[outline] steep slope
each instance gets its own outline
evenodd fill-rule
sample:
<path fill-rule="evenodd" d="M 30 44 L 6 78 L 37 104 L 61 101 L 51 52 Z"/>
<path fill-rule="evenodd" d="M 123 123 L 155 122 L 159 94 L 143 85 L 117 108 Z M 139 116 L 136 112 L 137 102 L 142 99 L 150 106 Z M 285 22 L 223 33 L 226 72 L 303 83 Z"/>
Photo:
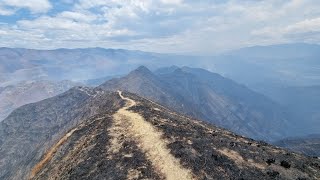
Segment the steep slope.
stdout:
<path fill-rule="evenodd" d="M 69 129 L 80 123 L 84 119 L 88 118 L 96 114 L 101 110 L 113 111 L 115 107 L 120 106 L 118 96 L 107 96 L 112 93 L 81 87 L 76 87 L 62 94 L 36 103 L 24 105 L 14 111 L 5 119 L 0 124 L 0 179 L 16 179 L 18 180 L 25 179 L 30 170 L 41 157 L 43 153 L 47 151 L 57 140 L 64 136 Z"/>
<path fill-rule="evenodd" d="M 320 157 L 320 135 L 308 135 L 310 136 L 303 137 L 289 138 L 278 141 L 274 143 L 275 145 L 288 149 L 293 150 L 291 151 L 302 153 L 306 155 L 316 157 Z"/>
<path fill-rule="evenodd" d="M 49 98 L 62 93 L 79 84 L 74 82 L 65 80 L 66 81 L 56 81 L 41 80 L 37 81 L 24 81 L 17 84 L 4 87 L 0 88 L 0 122 L 11 113 L 15 109 L 23 105 L 39 101 L 44 99 Z"/>
<path fill-rule="evenodd" d="M 268 140 L 272 140 L 285 137 L 288 126 L 285 114 L 281 111 L 281 107 L 264 96 L 254 92 L 245 87 L 214 73 L 200 69 L 185 68 L 173 70 L 169 69 L 168 73 L 159 73 L 157 76 L 144 67 L 140 67 L 122 78 L 115 79 L 108 81 L 99 87 L 108 90 L 115 90 L 119 89 L 135 93 L 141 96 L 148 98 L 182 113 L 205 120 L 219 126 L 229 129 L 238 133 L 252 138 Z"/>
<path fill-rule="evenodd" d="M 117 110 L 107 111 L 102 111 L 98 114 L 85 120 L 73 128 L 46 152 L 32 169 L 29 178 L 34 179 L 155 179 L 300 179 L 315 179 L 320 178 L 320 160 L 306 157 L 277 148 L 262 142 L 258 142 L 234 134 L 230 132 L 178 114 L 150 101 L 129 93 L 118 92 L 118 95 L 110 94 L 110 96 L 117 96 L 122 99 L 122 105 Z"/>
<path fill-rule="evenodd" d="M 121 90 L 132 92 L 140 95 L 144 97 L 147 97 L 158 102 L 161 102 L 165 104 L 169 104 L 176 103 L 174 100 L 175 98 L 168 91 L 167 85 L 163 83 L 157 76 L 153 74 L 150 70 L 143 66 L 141 66 L 136 69 L 128 74 L 128 75 L 121 78 L 116 78 L 108 81 L 99 86 L 99 88 L 116 91 L 120 89 Z"/>
<path fill-rule="evenodd" d="M 279 86 L 277 87 L 272 87 L 268 89 L 265 89 L 267 95 L 279 103 L 288 110 L 291 116 L 291 122 L 295 123 L 297 128 L 294 129 L 294 136 L 303 136 L 320 132 L 320 113 L 319 109 L 320 105 L 320 86 L 309 86 L 289 87 Z"/>
<path fill-rule="evenodd" d="M 288 114 L 284 112 L 284 108 L 272 100 L 261 94 L 255 92 L 249 89 L 245 86 L 223 77 L 218 74 L 210 72 L 204 69 L 183 67 L 182 71 L 196 76 L 198 82 L 197 86 L 201 86 L 199 84 L 205 84 L 208 93 L 216 93 L 218 97 L 222 97 L 225 101 L 229 101 L 230 105 L 225 108 L 230 108 L 231 114 L 225 114 L 224 118 L 229 119 L 230 116 L 235 116 L 233 120 L 231 118 L 232 123 L 223 124 L 225 121 L 218 123 L 225 127 L 235 130 L 237 127 L 241 127 L 245 124 L 247 126 L 242 133 L 240 128 L 236 131 L 242 134 L 244 134 L 249 131 L 258 133 L 273 134 L 275 138 L 277 132 L 280 137 L 286 134 L 288 130 L 292 128 L 292 121 L 288 122 Z M 217 106 L 216 100 L 208 95 L 204 94 L 206 100 L 216 106 Z M 216 110 L 210 106 L 209 106 L 206 112 L 212 112 Z M 208 120 L 208 117 L 204 118 Z"/>

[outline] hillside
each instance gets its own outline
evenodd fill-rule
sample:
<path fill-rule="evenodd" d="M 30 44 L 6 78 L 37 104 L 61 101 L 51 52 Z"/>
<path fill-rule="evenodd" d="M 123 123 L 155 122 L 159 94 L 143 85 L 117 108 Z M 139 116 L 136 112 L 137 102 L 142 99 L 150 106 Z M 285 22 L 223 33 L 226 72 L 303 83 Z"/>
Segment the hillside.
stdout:
<path fill-rule="evenodd" d="M 320 114 L 319 110 L 320 104 L 320 86 L 319 85 L 315 86 L 311 86 L 285 87 L 281 86 L 265 89 L 267 96 L 273 99 L 287 109 L 291 116 L 290 118 L 292 123 L 293 121 L 296 125 L 296 128 L 292 131 L 294 132 L 293 136 L 303 136 L 320 132 Z"/>
<path fill-rule="evenodd" d="M 66 81 L 58 81 L 40 80 L 35 81 L 24 81 L 14 85 L 4 86 L 6 87 L 0 87 L 0 122 L 11 113 L 15 109 L 23 105 L 39 101 L 44 99 L 49 98 L 62 93 L 79 84 L 74 82 L 65 80 Z"/>
<path fill-rule="evenodd" d="M 282 139 L 286 137 L 290 124 L 281 106 L 264 96 L 253 91 L 231 80 L 214 73 L 202 69 L 190 68 L 186 67 L 182 68 L 170 68 L 166 70 L 159 70 L 155 74 L 145 67 L 142 66 L 123 77 L 110 80 L 98 87 L 108 90 L 117 90 L 119 89 L 131 92 L 147 98 L 171 108 L 177 111 L 206 121 L 231 130 L 245 136 L 257 139 L 270 140 Z"/>
<path fill-rule="evenodd" d="M 308 135 L 310 136 L 292 138 L 288 138 L 272 143 L 274 144 L 281 147 L 288 149 L 289 149 L 292 151 L 305 154 L 314 157 L 320 157 L 320 135 Z"/>
<path fill-rule="evenodd" d="M 300 178 L 315 179 L 320 178 L 320 161 L 314 158 L 310 158 L 297 154 L 260 142 L 237 135 L 231 132 L 179 114 L 153 102 L 130 93 L 122 92 L 110 92 L 85 88 L 74 88 L 63 94 L 37 103 L 24 106 L 15 111 L 0 124 L 1 171 L 0 179 L 101 179 L 107 177 L 111 179 L 231 179 L 296 179 Z M 60 116 L 49 115 L 50 112 L 54 112 Z"/>
<path fill-rule="evenodd" d="M 95 115 L 103 106 L 105 110 L 112 111 L 113 104 L 116 108 L 119 102 L 117 96 L 107 96 L 111 92 L 94 91 L 91 89 L 83 87 L 76 87 L 60 95 L 35 103 L 25 105 L 15 110 L 5 119 L 0 124 L 0 179 L 15 179 L 17 180 L 26 179 L 27 175 L 32 167 L 40 160 L 44 152 L 45 152 L 59 139 L 73 127 L 80 123 L 85 119 Z"/>

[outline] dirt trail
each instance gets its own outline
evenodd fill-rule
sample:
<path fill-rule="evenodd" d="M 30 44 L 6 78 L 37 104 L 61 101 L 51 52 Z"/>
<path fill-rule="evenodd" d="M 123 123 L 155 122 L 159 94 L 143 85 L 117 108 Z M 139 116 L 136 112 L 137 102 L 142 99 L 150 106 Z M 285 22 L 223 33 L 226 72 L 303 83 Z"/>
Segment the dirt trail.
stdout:
<path fill-rule="evenodd" d="M 127 101 L 126 106 L 120 109 L 114 114 L 114 118 L 117 124 L 121 124 L 130 123 L 126 129 L 127 132 L 121 132 L 130 135 L 138 144 L 139 148 L 145 153 L 147 157 L 155 168 L 157 170 L 167 179 L 172 180 L 179 179 L 179 180 L 183 179 L 186 180 L 194 178 L 190 170 L 183 168 L 178 159 L 177 159 L 172 155 L 167 147 L 167 143 L 162 139 L 162 134 L 143 118 L 140 114 L 132 112 L 128 110 L 131 107 L 136 105 L 135 101 L 129 98 L 123 96 L 121 91 L 118 91 L 119 95 L 122 99 Z"/>

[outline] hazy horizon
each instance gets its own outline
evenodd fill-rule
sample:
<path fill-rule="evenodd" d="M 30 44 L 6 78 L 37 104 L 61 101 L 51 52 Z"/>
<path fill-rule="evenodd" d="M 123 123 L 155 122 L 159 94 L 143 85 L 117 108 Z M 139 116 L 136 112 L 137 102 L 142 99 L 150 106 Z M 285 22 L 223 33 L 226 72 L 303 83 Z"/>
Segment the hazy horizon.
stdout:
<path fill-rule="evenodd" d="M 189 54 L 202 54 L 207 55 L 224 52 L 229 50 L 259 45 L 268 45 L 288 43 L 306 43 L 319 44 L 320 40 L 319 33 L 320 16 L 319 1 L 312 0 L 260 1 L 219 0 L 215 1 L 163 0 L 125 1 L 69 0 L 50 1 L 46 0 L 31 0 L 27 1 L 17 0 L 5 0 L 0 2 L 0 47 L 36 49 L 78 48 L 96 47 L 137 50 L 162 53 Z"/>

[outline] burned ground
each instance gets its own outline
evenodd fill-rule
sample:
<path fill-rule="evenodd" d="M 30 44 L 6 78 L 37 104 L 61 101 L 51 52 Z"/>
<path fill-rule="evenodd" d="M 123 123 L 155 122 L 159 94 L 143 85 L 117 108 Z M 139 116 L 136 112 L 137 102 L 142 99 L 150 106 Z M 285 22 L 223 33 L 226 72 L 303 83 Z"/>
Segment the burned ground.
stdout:
<path fill-rule="evenodd" d="M 320 161 L 315 158 L 310 158 L 302 155 L 287 151 L 269 144 L 240 136 L 224 129 L 218 128 L 204 122 L 181 115 L 153 102 L 130 93 L 114 93 L 95 92 L 92 97 L 85 107 L 93 112 L 91 116 L 82 116 L 82 120 L 70 128 L 63 136 L 59 136 L 39 159 L 33 166 L 33 169 L 29 169 L 31 179 L 168 179 L 168 177 L 175 177 L 172 179 L 182 179 L 177 176 L 171 176 L 176 172 L 167 170 L 163 167 L 167 162 L 160 159 L 167 155 L 169 160 L 178 166 L 177 171 L 190 173 L 191 177 L 181 173 L 181 177 L 190 177 L 194 179 L 320 179 Z M 159 147 L 162 151 L 158 154 L 151 152 L 153 143 L 155 147 Z M 146 132 L 153 133 L 148 135 L 155 137 L 154 142 L 149 142 Z M 136 125 L 152 129 L 148 131 Z M 134 102 L 128 106 L 128 101 Z M 49 156 L 47 161 L 42 160 Z M 141 121 L 137 125 L 135 121 Z M 53 152 L 49 150 L 55 148 Z"/>
<path fill-rule="evenodd" d="M 160 179 L 159 175 L 153 172 L 150 162 L 147 161 L 144 154 L 139 151 L 135 142 L 129 141 L 124 141 L 122 146 L 117 154 L 113 154 L 108 150 L 111 148 L 110 137 L 108 130 L 112 125 L 112 116 L 98 117 L 100 116 L 91 118 L 72 135 L 68 141 L 59 151 L 43 170 L 32 179 L 126 179 L 131 176 L 140 179 L 146 178 L 153 179 Z M 142 173 L 132 172 L 133 170 L 137 170 Z M 125 156 L 126 154 L 130 154 L 130 156 Z"/>
<path fill-rule="evenodd" d="M 145 99 L 139 98 L 132 94 L 128 93 L 125 95 L 137 101 L 137 106 L 131 108 L 131 110 L 140 114 L 148 121 L 164 133 L 163 138 L 171 143 L 168 146 L 174 156 L 180 159 L 183 165 L 187 168 L 192 168 L 194 174 L 201 179 L 287 179 L 319 179 L 320 175 L 319 160 L 291 152 L 282 149 L 263 142 L 258 142 L 251 139 L 236 135 L 228 131 L 188 117 L 180 115 L 150 101 Z"/>
<path fill-rule="evenodd" d="M 51 160 L 40 169 L 31 179 L 162 179 L 160 174 L 154 172 L 150 162 L 146 159 L 145 154 L 141 152 L 137 146 L 137 143 L 128 138 L 124 138 L 124 134 L 120 134 L 121 144 L 122 145 L 116 153 L 109 150 L 113 148 L 111 141 L 113 137 L 110 131 L 114 124 L 114 120 L 112 116 L 119 108 L 116 104 L 107 102 L 107 103 L 101 105 L 99 110 L 97 110 L 100 114 L 89 118 L 79 125 L 77 126 L 75 131 L 53 156 Z M 125 102 L 118 102 L 123 106 Z"/>

